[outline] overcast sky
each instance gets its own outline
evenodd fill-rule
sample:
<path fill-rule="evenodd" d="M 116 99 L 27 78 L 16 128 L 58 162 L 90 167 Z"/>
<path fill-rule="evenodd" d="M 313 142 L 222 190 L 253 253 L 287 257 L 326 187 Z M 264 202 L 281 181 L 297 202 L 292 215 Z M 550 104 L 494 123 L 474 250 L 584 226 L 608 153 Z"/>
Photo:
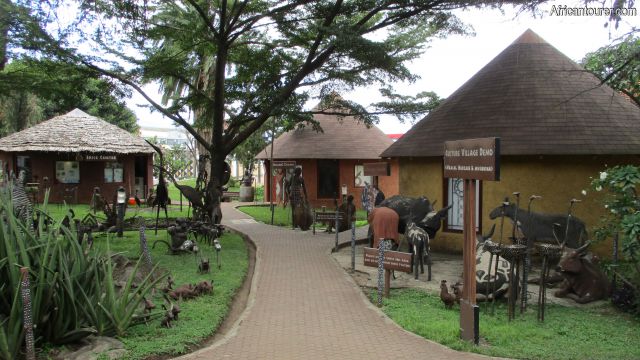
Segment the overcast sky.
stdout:
<path fill-rule="evenodd" d="M 502 51 L 526 30 L 530 28 L 552 45 L 573 60 L 578 61 L 587 53 L 609 44 L 614 39 L 629 31 L 632 26 L 636 27 L 640 26 L 640 15 L 624 17 L 618 31 L 611 26 L 604 28 L 607 18 L 603 16 L 559 16 L 551 15 L 552 6 L 582 6 L 567 0 L 550 2 L 541 8 L 543 14 L 534 17 L 531 13 L 523 13 L 517 16 L 513 9 L 505 8 L 503 14 L 498 10 L 482 10 L 474 9 L 455 12 L 463 22 L 473 27 L 476 36 L 451 36 L 445 39 L 435 39 L 422 56 L 410 65 L 410 69 L 422 78 L 413 84 L 397 84 L 396 90 L 401 93 L 411 95 L 423 91 L 433 91 L 442 97 L 447 97 Z M 165 119 L 158 113 L 152 113 L 135 105 L 147 103 L 142 97 L 135 94 L 127 104 L 138 116 L 140 125 L 147 126 L 172 127 L 172 121 Z M 404 133 L 412 126 L 408 123 L 402 124 L 392 117 L 383 117 L 378 125 L 384 133 Z M 342 96 L 364 105 L 377 100 L 377 89 L 360 89 Z M 152 87 L 147 87 L 148 92 L 156 92 Z"/>

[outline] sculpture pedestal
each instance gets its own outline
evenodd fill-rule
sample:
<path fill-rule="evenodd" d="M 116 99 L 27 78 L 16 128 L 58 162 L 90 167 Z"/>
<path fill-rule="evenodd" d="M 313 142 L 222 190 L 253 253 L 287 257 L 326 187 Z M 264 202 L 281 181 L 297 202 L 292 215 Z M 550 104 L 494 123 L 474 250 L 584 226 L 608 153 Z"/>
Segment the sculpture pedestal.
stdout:
<path fill-rule="evenodd" d="M 254 200 L 254 187 L 250 186 L 241 185 L 239 191 L 239 201 L 242 202 L 253 202 Z"/>

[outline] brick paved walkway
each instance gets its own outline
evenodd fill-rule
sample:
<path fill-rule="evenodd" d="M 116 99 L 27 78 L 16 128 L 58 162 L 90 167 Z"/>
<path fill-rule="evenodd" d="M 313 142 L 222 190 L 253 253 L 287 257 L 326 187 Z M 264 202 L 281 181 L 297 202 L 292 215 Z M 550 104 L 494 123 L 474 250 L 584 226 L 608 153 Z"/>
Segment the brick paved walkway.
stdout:
<path fill-rule="evenodd" d="M 291 230 L 257 223 L 228 204 L 223 205 L 223 223 L 229 227 L 247 234 L 257 245 L 256 268 L 247 308 L 232 331 L 222 340 L 213 345 L 180 358 L 188 359 L 354 359 L 488 359 L 479 355 L 457 352 L 404 331 L 385 316 L 367 300 L 352 280 L 336 263 L 329 254 L 335 239 L 335 235 L 320 233 L 314 236 L 310 231 Z M 340 238 L 349 236 L 343 233 Z"/>

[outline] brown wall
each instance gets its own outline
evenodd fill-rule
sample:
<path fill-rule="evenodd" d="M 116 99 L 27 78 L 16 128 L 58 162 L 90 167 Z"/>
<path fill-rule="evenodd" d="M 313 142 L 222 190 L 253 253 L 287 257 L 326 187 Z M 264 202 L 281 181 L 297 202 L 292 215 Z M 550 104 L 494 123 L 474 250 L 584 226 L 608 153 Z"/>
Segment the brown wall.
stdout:
<path fill-rule="evenodd" d="M 297 159 L 296 163 L 302 166 L 303 174 L 310 202 L 313 207 L 327 206 L 329 208 L 333 207 L 333 198 L 318 198 L 317 193 L 318 174 L 317 159 Z M 361 209 L 360 198 L 363 187 L 355 187 L 355 165 L 371 162 L 375 162 L 377 160 L 338 160 L 339 176 L 339 186 L 346 184 L 348 189 L 348 193 L 353 195 L 355 199 L 356 207 Z M 379 187 L 387 197 L 399 193 L 399 164 L 397 160 L 391 160 L 391 176 L 385 177 L 379 176 Z M 265 177 L 265 188 L 269 189 L 269 177 Z M 271 192 L 267 191 L 265 193 L 267 194 L 271 193 L 275 198 L 275 186 Z M 341 188 L 338 188 L 339 203 L 341 202 L 340 197 Z M 266 168 L 269 169 L 269 162 L 266 160 Z M 266 173 L 271 173 L 268 169 Z M 265 201 L 269 201 L 268 197 Z"/>
<path fill-rule="evenodd" d="M 135 172 L 135 161 L 136 155 L 118 155 L 117 160 L 123 163 L 124 170 L 123 183 L 104 183 L 104 161 L 83 161 L 79 162 L 80 172 L 80 184 L 64 184 L 57 182 L 55 174 L 55 161 L 73 161 L 77 158 L 75 153 L 51 153 L 29 152 L 16 154 L 0 152 L 0 160 L 11 159 L 10 170 L 16 171 L 14 158 L 18 155 L 30 156 L 32 169 L 32 181 L 40 183 L 39 201 L 43 200 L 45 191 L 44 186 L 44 178 L 48 176 L 50 188 L 49 203 L 56 203 L 62 202 L 64 189 L 76 187 L 78 203 L 89 204 L 95 186 L 99 186 L 105 199 L 111 201 L 118 187 L 123 185 L 129 195 L 134 196 Z M 146 182 L 147 188 L 153 186 L 152 171 L 152 156 L 143 154 L 146 158 Z M 139 198 L 144 198 L 145 194 L 139 194 Z"/>
<path fill-rule="evenodd" d="M 590 235 L 605 211 L 601 203 L 601 194 L 592 190 L 590 186 L 591 178 L 598 176 L 599 172 L 605 170 L 605 165 L 612 166 L 620 164 L 640 164 L 640 156 L 502 156 L 501 161 L 501 180 L 497 182 L 483 181 L 481 188 L 481 229 L 489 229 L 494 222 L 499 226 L 499 221 L 489 220 L 489 213 L 508 196 L 514 201 L 512 194 L 515 190 L 521 192 L 521 208 L 526 208 L 529 196 L 535 194 L 544 197 L 532 204 L 532 211 L 566 214 L 570 198 L 576 198 L 584 201 L 574 206 L 574 215 L 585 221 Z M 413 196 L 426 195 L 431 201 L 438 199 L 438 204 L 442 205 L 444 200 L 444 182 L 442 174 L 442 158 L 404 158 L 400 160 L 400 188 L 402 194 Z M 462 248 L 462 233 L 448 232 L 443 229 L 438 234 L 432 244 L 432 249 L 439 250 L 460 252 Z M 601 256 L 609 257 L 611 253 L 611 244 L 606 242 L 593 245 L 593 250 Z M 505 233 L 511 231 L 511 224 L 505 221 Z M 587 191 L 587 197 L 580 194 L 583 189 Z"/>

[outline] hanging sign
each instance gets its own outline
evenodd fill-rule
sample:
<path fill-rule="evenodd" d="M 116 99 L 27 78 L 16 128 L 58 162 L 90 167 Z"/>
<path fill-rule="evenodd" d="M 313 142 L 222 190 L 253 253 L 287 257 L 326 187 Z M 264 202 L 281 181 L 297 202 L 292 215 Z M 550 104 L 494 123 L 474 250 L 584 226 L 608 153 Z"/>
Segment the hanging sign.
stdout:
<path fill-rule="evenodd" d="M 117 161 L 117 155 L 113 154 L 78 154 L 76 158 L 78 162 L 79 161 Z"/>
<path fill-rule="evenodd" d="M 500 181 L 499 163 L 500 153 L 500 138 L 493 137 L 491 138 L 484 138 L 449 141 L 445 142 L 444 157 L 444 178 L 475 179 L 479 180 Z"/>
<path fill-rule="evenodd" d="M 274 159 L 273 164 L 273 168 L 288 168 L 295 167 L 296 165 L 296 161 L 275 161 Z"/>
<path fill-rule="evenodd" d="M 390 162 L 377 162 L 375 163 L 363 163 L 364 168 L 364 172 L 363 172 L 365 176 L 391 176 Z"/>

